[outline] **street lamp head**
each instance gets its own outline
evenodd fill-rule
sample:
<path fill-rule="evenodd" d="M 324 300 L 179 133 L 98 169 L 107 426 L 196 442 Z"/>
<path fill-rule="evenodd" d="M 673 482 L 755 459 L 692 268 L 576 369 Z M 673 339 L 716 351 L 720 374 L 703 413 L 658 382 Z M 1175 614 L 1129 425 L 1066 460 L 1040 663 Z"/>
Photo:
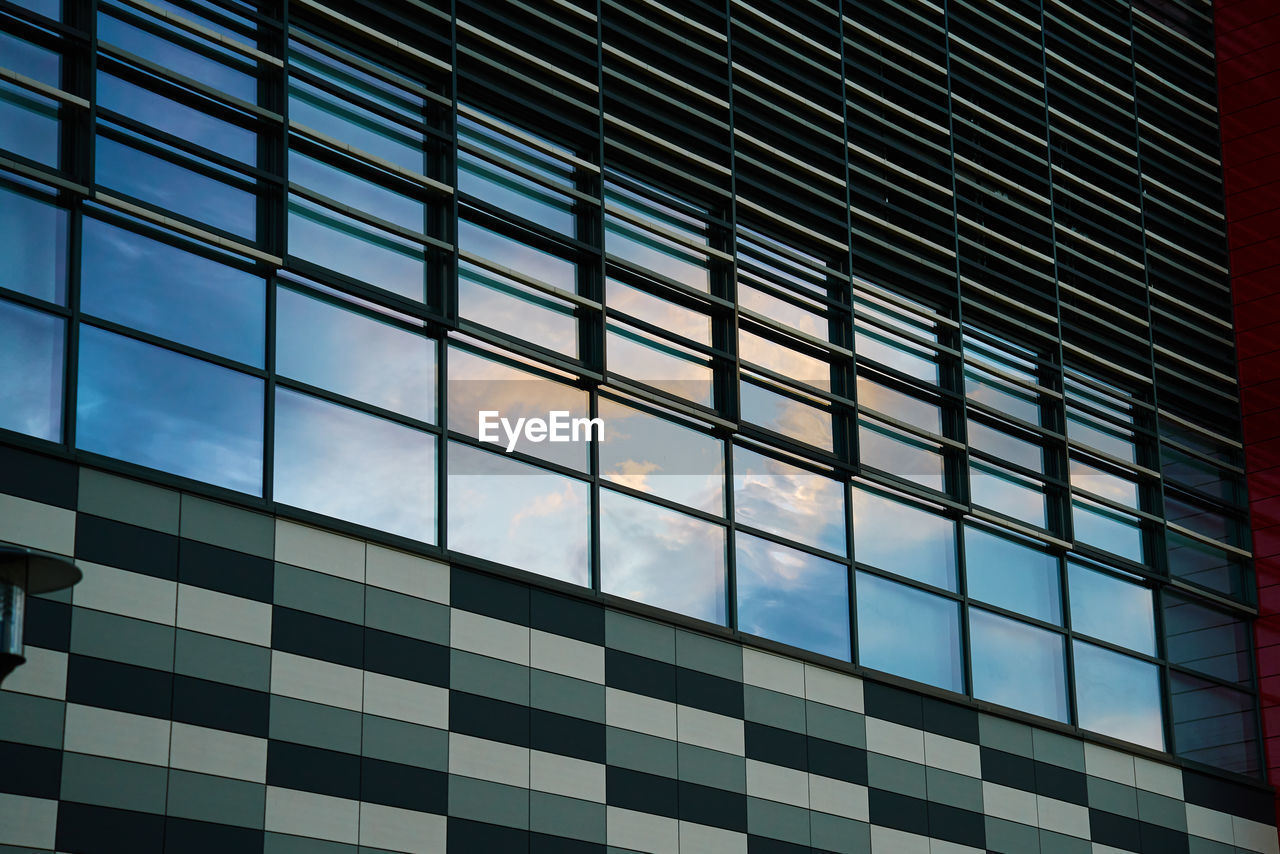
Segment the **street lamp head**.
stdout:
<path fill-rule="evenodd" d="M 46 593 L 70 587 L 81 579 L 82 572 L 67 558 L 18 546 L 0 545 L 0 682 L 26 660 L 23 654 L 23 627 L 26 594 L 31 593 Z"/>

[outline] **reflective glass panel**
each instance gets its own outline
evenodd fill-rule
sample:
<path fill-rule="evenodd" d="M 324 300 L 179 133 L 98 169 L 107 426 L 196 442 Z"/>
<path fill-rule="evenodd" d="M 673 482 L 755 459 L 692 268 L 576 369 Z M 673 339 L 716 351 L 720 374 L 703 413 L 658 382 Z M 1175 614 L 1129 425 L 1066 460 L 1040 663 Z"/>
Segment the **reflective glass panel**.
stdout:
<path fill-rule="evenodd" d="M 589 584 L 588 556 L 589 486 L 585 482 L 550 472 L 506 456 L 451 442 L 448 449 L 448 548 L 582 586 Z"/>
<path fill-rule="evenodd" d="M 289 203 L 288 234 L 289 253 L 329 268 L 337 272 L 415 300 L 424 299 L 426 270 L 424 247 L 293 196 Z"/>
<path fill-rule="evenodd" d="M 964 533 L 967 588 L 970 597 L 1051 623 L 1062 624 L 1061 599 L 1058 558 L 1041 550 L 973 526 L 966 526 Z"/>
<path fill-rule="evenodd" d="M 1064 636 L 979 609 L 970 609 L 970 625 L 973 689 L 974 697 L 1065 723 L 1068 719 Z"/>
<path fill-rule="evenodd" d="M 65 320 L 4 300 L 0 300 L 0 428 L 54 441 L 61 439 Z"/>
<path fill-rule="evenodd" d="M 945 462 L 939 445 L 921 441 L 905 433 L 867 421 L 860 421 L 858 435 L 860 460 L 863 464 L 897 476 L 923 487 L 937 491 L 945 491 Z"/>
<path fill-rule="evenodd" d="M 52 302 L 65 303 L 67 269 L 67 215 L 66 210 L 0 185 L 0 255 L 4 260 L 0 265 L 0 286 Z"/>
<path fill-rule="evenodd" d="M 579 354 L 578 326 L 575 311 L 572 305 L 529 287 L 515 280 L 464 261 L 459 263 L 458 284 L 458 309 L 460 316 L 520 339 L 525 342 L 546 348 L 576 359 Z"/>
<path fill-rule="evenodd" d="M 713 371 L 710 359 L 673 343 L 662 342 L 619 325 L 609 324 L 606 333 L 606 345 L 609 371 L 644 383 L 657 389 L 707 407 L 713 404 Z"/>
<path fill-rule="evenodd" d="M 940 381 L 934 352 L 915 343 L 872 326 L 859 323 L 855 328 L 855 351 L 858 355 L 922 381 L 935 385 Z"/>
<path fill-rule="evenodd" d="M 848 596 L 848 570 L 846 566 L 737 531 L 736 536 L 736 581 L 738 601 L 738 628 L 746 632 L 843 660 L 850 659 L 850 640 Z"/>
<path fill-rule="evenodd" d="M 472 252 L 492 262 L 571 293 L 577 293 L 576 267 L 574 263 L 520 242 L 486 228 L 463 220 L 458 222 L 458 240 L 459 250 Z"/>
<path fill-rule="evenodd" d="M 914 397 L 860 375 L 857 379 L 858 404 L 903 422 L 935 434 L 942 434 L 942 417 L 941 408 L 935 404 Z"/>
<path fill-rule="evenodd" d="M 85 325 L 81 327 L 77 395 L 77 445 L 82 449 L 254 495 L 262 494 L 264 395 L 261 380 L 184 355 Z"/>
<path fill-rule="evenodd" d="M 1069 594 L 1073 630 L 1150 655 L 1155 655 L 1155 635 L 1152 594 L 1149 589 L 1073 562 L 1068 562 Z"/>
<path fill-rule="evenodd" d="M 436 390 L 436 341 L 425 336 L 286 288 L 277 288 L 277 370 L 279 374 L 424 421 L 434 421 Z"/>
<path fill-rule="evenodd" d="M 217 47 L 196 37 L 186 36 L 181 40 L 189 39 L 200 43 L 206 50 L 199 52 L 181 46 L 174 41 L 123 21 L 109 14 L 101 13 L 98 17 L 98 36 L 100 40 L 122 48 L 129 52 L 168 68 L 177 70 L 184 75 L 250 103 L 257 103 L 257 83 L 241 60 L 237 62 L 236 55 L 228 49 Z M 207 54 L 224 55 L 236 68 Z M 162 25 L 156 24 L 162 30 L 168 30 Z"/>
<path fill-rule="evenodd" d="M 1017 438 L 1007 433 L 970 419 L 967 424 L 967 435 L 969 443 L 972 447 L 992 455 L 1004 462 L 1010 463 L 1043 473 L 1043 452 L 1040 446 L 1024 439 Z"/>
<path fill-rule="evenodd" d="M 957 692 L 963 691 L 963 664 L 960 646 L 959 603 L 863 572 L 856 574 L 859 663 L 864 666 Z"/>
<path fill-rule="evenodd" d="M 1040 408 L 1038 398 L 1032 391 L 997 379 L 993 375 L 967 365 L 965 371 L 965 391 L 968 399 L 984 404 L 997 411 L 1033 424 L 1040 424 Z"/>
<path fill-rule="evenodd" d="M 1250 627 L 1246 621 L 1166 590 L 1163 596 L 1164 633 L 1166 653 L 1171 663 L 1247 687 L 1252 674 Z"/>
<path fill-rule="evenodd" d="M 860 562 L 950 590 L 955 590 L 957 577 L 956 530 L 953 520 L 854 486 L 853 499 L 855 557 Z"/>
<path fill-rule="evenodd" d="M 1067 411 L 1067 435 L 1073 441 L 1128 462 L 1136 462 L 1136 447 L 1131 434 L 1069 407 Z"/>
<path fill-rule="evenodd" d="M 1038 484 L 992 466 L 972 460 L 969 468 L 971 497 L 974 503 L 1031 525 L 1042 528 L 1047 527 L 1047 514 L 1046 497 Z"/>
<path fill-rule="evenodd" d="M 724 527 L 602 488 L 600 497 L 601 577 L 601 591 L 719 624 L 726 622 L 726 532 Z"/>
<path fill-rule="evenodd" d="M 428 543 L 436 543 L 436 436 L 281 387 L 276 390 L 273 498 L 287 504 Z"/>
<path fill-rule="evenodd" d="M 782 299 L 762 290 L 747 286 L 744 282 L 744 276 L 740 269 L 739 276 L 738 301 L 740 306 L 820 339 L 826 340 L 829 334 L 829 322 L 822 314 L 816 313 L 821 310 L 815 306 L 812 311 L 792 302 Z"/>
<path fill-rule="evenodd" d="M 570 237 L 575 236 L 576 220 L 569 198 L 553 192 L 542 185 L 461 149 L 458 155 L 458 172 L 459 190 L 491 204 L 507 213 L 527 219 Z"/>
<path fill-rule="evenodd" d="M 1078 722 L 1081 728 L 1160 750 L 1164 748 L 1163 728 L 1158 667 L 1152 664 L 1080 641 L 1073 641 L 1073 648 Z"/>
<path fill-rule="evenodd" d="M 845 519 L 844 485 L 838 481 L 740 447 L 733 447 L 733 470 L 735 517 L 737 522 L 842 556 L 847 554 Z"/>
<path fill-rule="evenodd" d="M 291 150 L 289 156 L 289 178 L 292 183 L 307 187 L 333 200 L 414 232 L 423 232 L 425 209 L 424 203 L 375 183 L 322 160 Z"/>
<path fill-rule="evenodd" d="M 1132 481 L 1073 459 L 1070 464 L 1070 481 L 1073 488 L 1083 490 L 1098 496 L 1128 507 L 1137 509 L 1139 505 L 1138 485 Z"/>
<path fill-rule="evenodd" d="M 61 65 L 61 57 L 57 51 L 46 48 L 7 32 L 0 32 L 0 55 L 3 59 L 3 66 L 47 85 L 57 88 L 61 87 L 60 73 Z"/>
<path fill-rule="evenodd" d="M 704 433 L 601 396 L 597 409 L 605 425 L 604 440 L 599 444 L 600 474 L 608 481 L 718 515 L 724 515 L 724 447 L 722 441 Z"/>
<path fill-rule="evenodd" d="M 0 149 L 6 149 L 20 156 L 54 168 L 59 164 L 61 139 L 58 121 L 59 107 L 55 101 L 0 80 Z M 0 63 L 4 59 L 0 48 Z"/>
<path fill-rule="evenodd" d="M 1077 541 L 1098 547 L 1128 559 L 1141 562 L 1144 554 L 1142 530 L 1137 520 L 1094 503 L 1077 498 L 1072 501 L 1074 537 Z"/>
<path fill-rule="evenodd" d="M 1243 598 L 1254 586 L 1244 566 L 1239 558 L 1227 552 L 1166 528 L 1165 537 L 1170 576 L 1237 598 Z"/>
<path fill-rule="evenodd" d="M 1169 676 L 1174 738 L 1179 756 L 1238 773 L 1256 776 L 1260 765 L 1257 738 L 1257 720 L 1253 695 L 1171 670 Z"/>
<path fill-rule="evenodd" d="M 738 333 L 739 353 L 741 358 L 781 376 L 828 392 L 831 387 L 831 366 L 823 360 L 787 347 L 773 340 L 742 329 Z"/>
<path fill-rule="evenodd" d="M 165 338 L 259 367 L 264 365 L 266 298 L 265 283 L 261 277 L 87 216 L 83 221 L 81 281 L 81 310 Z"/>
<path fill-rule="evenodd" d="M 101 71 L 97 78 L 97 98 L 100 107 L 117 112 L 141 122 L 145 125 L 178 137 L 247 164 L 255 165 L 257 161 L 257 135 L 251 130 L 217 118 L 205 112 L 178 102 L 118 77 Z"/>
<path fill-rule="evenodd" d="M 831 452 L 834 446 L 832 414 L 822 407 L 775 391 L 762 385 L 748 381 L 744 378 L 740 384 L 740 406 L 742 419 L 761 426 L 806 444 Z"/>
<path fill-rule="evenodd" d="M 606 283 L 606 300 L 609 308 L 655 325 L 665 331 L 707 346 L 712 344 L 711 319 L 706 315 L 677 304 L 613 278 L 607 278 Z"/>

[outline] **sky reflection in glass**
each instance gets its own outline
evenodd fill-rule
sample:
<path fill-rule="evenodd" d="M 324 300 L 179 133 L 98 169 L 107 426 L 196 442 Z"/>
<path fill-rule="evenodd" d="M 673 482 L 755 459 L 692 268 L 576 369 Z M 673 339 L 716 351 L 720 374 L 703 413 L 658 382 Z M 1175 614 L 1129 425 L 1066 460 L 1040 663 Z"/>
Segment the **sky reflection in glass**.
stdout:
<path fill-rule="evenodd" d="M 945 490 L 945 463 L 940 446 L 922 441 L 905 433 L 869 421 L 861 420 L 858 429 L 859 455 L 863 464 L 897 476 L 923 487 L 941 492 Z"/>
<path fill-rule="evenodd" d="M 97 97 L 99 106 L 132 118 L 151 128 L 171 134 L 185 141 L 194 143 L 249 165 L 257 165 L 257 135 L 251 130 L 217 118 L 196 108 L 183 104 L 105 72 L 99 72 L 97 79 Z"/>
<path fill-rule="evenodd" d="M 604 440 L 599 446 L 601 477 L 608 481 L 718 515 L 724 515 L 724 487 L 723 442 L 711 436 L 602 396 L 599 400 L 598 411 L 606 426 Z"/>
<path fill-rule="evenodd" d="M 309 188 L 331 199 L 414 232 L 422 232 L 424 228 L 425 205 L 421 202 L 360 177 L 322 160 L 291 150 L 289 157 L 289 181 Z"/>
<path fill-rule="evenodd" d="M 770 339 L 743 329 L 738 332 L 739 354 L 742 360 L 752 363 L 781 376 L 824 391 L 831 391 L 831 367 L 826 361 L 782 345 Z"/>
<path fill-rule="evenodd" d="M 1078 721 L 1081 728 L 1160 750 L 1164 749 L 1163 729 L 1158 669 L 1155 665 L 1080 641 L 1073 641 L 1073 647 Z"/>
<path fill-rule="evenodd" d="M 971 497 L 974 503 L 1033 526 L 1041 528 L 1047 528 L 1047 501 L 1041 487 L 1033 482 L 988 464 L 980 462 L 975 458 L 970 461 L 969 472 Z"/>
<path fill-rule="evenodd" d="M 844 487 L 839 481 L 735 445 L 733 452 L 733 470 L 735 517 L 737 522 L 842 556 L 847 554 Z"/>
<path fill-rule="evenodd" d="M 458 307 L 459 315 L 528 343 L 558 352 L 574 360 L 579 355 L 578 323 L 572 305 L 533 289 L 519 282 L 461 260 L 458 275 Z"/>
<path fill-rule="evenodd" d="M 1058 558 L 1043 551 L 973 526 L 966 526 L 964 532 L 966 581 L 970 597 L 1047 622 L 1062 624 L 1061 601 Z"/>
<path fill-rule="evenodd" d="M 7 32 L 0 32 L 0 57 L 3 57 L 3 66 L 47 85 L 57 88 L 61 87 L 60 71 L 61 67 L 61 57 L 57 51 L 46 48 Z"/>
<path fill-rule="evenodd" d="M 738 600 L 738 627 L 746 632 L 843 660 L 850 659 L 850 638 L 848 596 L 848 568 L 844 565 L 740 532 L 735 533 L 736 554 L 736 585 Z"/>
<path fill-rule="evenodd" d="M 4 300 L 0 300 L 0 429 L 12 430 L 40 438 L 56 441 L 61 438 L 65 320 Z"/>
<path fill-rule="evenodd" d="M 583 586 L 588 585 L 589 486 L 584 482 L 547 471 L 498 453 L 484 451 L 452 441 L 448 450 L 448 548 Z"/>
<path fill-rule="evenodd" d="M 288 231 L 289 253 L 340 273 L 420 302 L 425 294 L 425 253 L 422 246 L 394 237 L 387 233 L 297 197 L 291 197 L 289 204 Z"/>
<path fill-rule="evenodd" d="M 458 189 L 497 207 L 507 213 L 527 219 L 570 237 L 575 237 L 576 219 L 568 198 L 552 192 L 546 188 L 460 149 L 458 157 Z"/>
<path fill-rule="evenodd" d="M 744 379 L 739 385 L 741 415 L 743 420 L 753 423 L 814 447 L 831 452 L 834 446 L 832 414 L 824 408 L 775 391 Z"/>
<path fill-rule="evenodd" d="M 953 601 L 863 572 L 856 574 L 859 663 L 864 666 L 956 692 L 963 692 L 963 667 L 959 634 L 959 604 Z"/>
<path fill-rule="evenodd" d="M 956 526 L 952 520 L 855 486 L 853 490 L 855 557 L 859 562 L 950 590 L 956 590 Z"/>
<path fill-rule="evenodd" d="M 1152 590 L 1073 562 L 1068 562 L 1069 598 L 1073 630 L 1146 654 L 1155 655 L 1155 635 Z"/>
<path fill-rule="evenodd" d="M 262 492 L 264 397 L 262 380 L 161 348 L 82 324 L 80 336 L 76 442 L 81 449 L 258 496 Z"/>
<path fill-rule="evenodd" d="M 724 527 L 602 488 L 600 497 L 601 591 L 721 625 L 726 622 L 726 531 Z"/>
<path fill-rule="evenodd" d="M 93 218 L 84 217 L 81 276 L 81 310 L 165 338 L 258 367 L 264 365 L 266 294 L 263 278 Z"/>
<path fill-rule="evenodd" d="M 1063 722 L 1068 721 L 1064 636 L 979 609 L 970 609 L 970 621 L 973 691 L 976 698 Z"/>
<path fill-rule="evenodd" d="M 577 273 L 575 264 L 491 230 L 461 219 L 458 224 L 458 250 L 471 252 L 501 266 L 572 293 L 577 293 Z"/>
<path fill-rule="evenodd" d="M 1072 501 L 1073 529 L 1076 541 L 1098 547 L 1125 558 L 1139 562 L 1143 560 L 1143 534 L 1137 519 L 1104 507 L 1096 503 L 1077 498 Z"/>
<path fill-rule="evenodd" d="M 607 278 L 606 283 L 606 301 L 611 311 L 615 310 L 652 324 L 669 333 L 683 337 L 707 346 L 712 345 L 711 318 L 704 314 L 677 304 L 613 278 Z"/>
<path fill-rule="evenodd" d="M 276 393 L 273 495 L 280 502 L 428 543 L 436 543 L 436 436 L 287 389 L 279 388 Z"/>
<path fill-rule="evenodd" d="M 426 422 L 435 420 L 436 378 L 436 340 L 290 289 L 277 289 L 277 369 L 279 374 Z"/>
<path fill-rule="evenodd" d="M 713 405 L 713 371 L 709 359 L 671 343 L 656 340 L 620 325 L 610 324 L 606 331 L 606 347 L 609 371 L 644 383 L 654 388 L 708 407 Z"/>
<path fill-rule="evenodd" d="M 0 80 L 0 149 L 6 149 L 18 155 L 56 169 L 60 158 L 60 129 L 58 121 L 59 108 L 53 100 L 39 96 Z"/>
<path fill-rule="evenodd" d="M 0 286 L 59 304 L 65 302 L 67 272 L 67 212 L 49 203 L 9 189 L 0 184 L 0 255 L 4 260 L 0 267 Z"/>
<path fill-rule="evenodd" d="M 151 32 L 135 26 L 104 12 L 100 12 L 98 19 L 98 38 L 165 67 L 177 70 L 184 75 L 250 103 L 257 103 L 257 81 L 250 75 L 215 59 L 203 52 L 190 50 Z M 224 52 L 231 58 L 236 55 L 225 48 L 220 48 L 197 37 L 193 38 L 214 55 Z M 161 24 L 160 30 L 168 29 Z"/>

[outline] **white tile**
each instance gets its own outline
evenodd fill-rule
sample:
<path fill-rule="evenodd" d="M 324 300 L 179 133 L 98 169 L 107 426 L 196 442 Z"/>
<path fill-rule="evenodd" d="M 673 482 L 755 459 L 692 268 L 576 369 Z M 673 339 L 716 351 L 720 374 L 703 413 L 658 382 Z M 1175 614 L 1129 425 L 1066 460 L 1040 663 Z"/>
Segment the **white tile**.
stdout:
<path fill-rule="evenodd" d="M 366 583 L 378 587 L 423 599 L 449 604 L 450 586 L 450 570 L 447 564 L 368 543 L 366 555 Z"/>
<path fill-rule="evenodd" d="M 746 759 L 747 795 L 805 808 L 809 807 L 809 790 L 808 773 L 751 759 Z"/>
<path fill-rule="evenodd" d="M 605 656 L 603 647 L 539 630 L 530 630 L 530 665 L 535 668 L 561 674 L 582 680 L 600 684 L 604 684 L 604 666 Z"/>
<path fill-rule="evenodd" d="M 72 590 L 72 600 L 74 605 L 172 626 L 176 620 L 177 582 L 83 561 L 77 563 L 83 573 L 83 578 Z"/>
<path fill-rule="evenodd" d="M 865 822 L 869 820 L 867 787 L 819 775 L 809 774 L 809 809 Z"/>
<path fill-rule="evenodd" d="M 1204 807 L 1188 803 L 1186 806 L 1187 830 L 1190 835 L 1196 836 L 1234 846 L 1234 826 L 1231 815 Z"/>
<path fill-rule="evenodd" d="M 928 837 L 875 825 L 871 825 L 871 848 L 872 854 L 930 854 L 930 841 Z"/>
<path fill-rule="evenodd" d="M 23 653 L 27 661 L 7 677 L 1 690 L 52 698 L 61 700 L 65 699 L 68 653 L 31 646 L 26 646 Z"/>
<path fill-rule="evenodd" d="M 530 631 L 527 627 L 462 610 L 453 609 L 450 618 L 450 631 L 451 647 L 528 666 L 530 658 Z"/>
<path fill-rule="evenodd" d="M 677 740 L 677 708 L 674 703 L 642 695 L 606 687 L 606 725 L 648 734 L 673 741 Z"/>
<path fill-rule="evenodd" d="M 983 793 L 983 810 L 985 814 L 998 818 L 1031 826 L 1037 826 L 1038 816 L 1036 797 L 1033 793 L 984 781 L 982 785 Z"/>
<path fill-rule="evenodd" d="M 280 562 L 317 571 L 358 582 L 365 581 L 365 545 L 363 541 L 277 518 L 275 536 L 275 559 Z"/>
<path fill-rule="evenodd" d="M 0 541 L 68 556 L 74 555 L 75 533 L 75 515 L 73 511 L 6 494 L 0 493 Z"/>
<path fill-rule="evenodd" d="M 743 682 L 779 692 L 801 697 L 805 697 L 805 671 L 804 664 L 797 660 L 746 647 L 743 650 Z"/>
<path fill-rule="evenodd" d="M 358 801 L 270 786 L 266 790 L 265 828 L 268 831 L 335 841 L 353 845 L 358 843 L 359 815 L 360 805 Z"/>
<path fill-rule="evenodd" d="M 55 841 L 58 805 L 57 801 L 0 792 L 0 844 L 47 850 L 53 849 Z"/>
<path fill-rule="evenodd" d="M 271 693 L 312 702 L 360 711 L 362 703 L 362 693 L 363 671 L 349 667 L 280 651 L 272 650 Z"/>
<path fill-rule="evenodd" d="M 607 810 L 607 842 L 609 846 L 650 854 L 672 854 L 679 850 L 679 826 L 675 819 L 609 806 Z"/>
<path fill-rule="evenodd" d="M 1136 786 L 1133 756 L 1116 750 L 1087 742 L 1084 743 L 1086 772 L 1090 775 L 1130 786 Z"/>
<path fill-rule="evenodd" d="M 867 750 L 919 764 L 925 764 L 924 731 L 871 717 L 867 717 L 865 721 Z"/>
<path fill-rule="evenodd" d="M 1038 827 L 1059 833 L 1085 839 L 1090 839 L 1090 822 L 1089 811 L 1087 807 L 1040 795 L 1036 795 Z"/>
<path fill-rule="evenodd" d="M 536 790 L 578 799 L 601 803 L 605 802 L 605 768 L 602 764 L 532 749 L 529 753 L 529 787 Z"/>
<path fill-rule="evenodd" d="M 445 850 L 447 821 L 445 816 L 362 802 L 359 806 L 359 843 L 362 847 L 417 854 L 434 854 Z"/>
<path fill-rule="evenodd" d="M 451 733 L 449 739 L 449 773 L 525 788 L 529 788 L 530 750 L 526 748 L 455 733 Z"/>
<path fill-rule="evenodd" d="M 1280 849 L 1280 837 L 1275 826 L 1257 822 L 1237 816 L 1232 816 L 1234 843 L 1237 847 L 1264 854 L 1276 854 Z"/>
<path fill-rule="evenodd" d="M 1140 757 L 1134 757 L 1136 786 L 1140 788 L 1178 800 L 1184 799 L 1181 769 Z"/>
<path fill-rule="evenodd" d="M 696 852 L 696 854 L 747 854 L 748 848 L 746 834 L 685 821 L 679 821 L 679 850 L 683 852 Z"/>
<path fill-rule="evenodd" d="M 810 664 L 805 664 L 805 697 L 812 701 L 859 713 L 864 711 L 863 681 L 856 677 Z"/>
<path fill-rule="evenodd" d="M 166 765 L 169 757 L 170 721 L 111 710 L 69 703 L 66 707 L 64 750 L 155 765 Z"/>
<path fill-rule="evenodd" d="M 266 783 L 267 740 L 230 732 L 173 722 L 169 762 L 171 767 L 202 773 L 262 783 Z"/>
<path fill-rule="evenodd" d="M 744 732 L 744 722 L 740 719 L 725 716 L 688 706 L 677 705 L 677 740 L 683 742 L 739 756 L 745 755 Z"/>
<path fill-rule="evenodd" d="M 447 689 L 371 672 L 364 673 L 363 696 L 363 713 L 442 729 L 448 729 L 449 694 Z"/>
<path fill-rule="evenodd" d="M 243 598 L 191 585 L 179 584 L 177 594 L 177 625 L 181 628 L 267 647 L 271 645 L 272 604 Z"/>
<path fill-rule="evenodd" d="M 979 745 L 943 736 L 934 733 L 924 732 L 924 746 L 925 764 L 937 768 L 968 776 L 981 778 L 981 755 Z"/>

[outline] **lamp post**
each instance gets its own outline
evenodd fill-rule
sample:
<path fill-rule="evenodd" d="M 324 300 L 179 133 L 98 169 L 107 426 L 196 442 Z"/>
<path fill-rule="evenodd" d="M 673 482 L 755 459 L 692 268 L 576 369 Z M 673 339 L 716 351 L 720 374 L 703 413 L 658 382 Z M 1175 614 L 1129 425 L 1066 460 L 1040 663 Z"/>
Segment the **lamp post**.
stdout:
<path fill-rule="evenodd" d="M 30 593 L 38 594 L 51 592 L 69 587 L 81 580 L 83 574 L 70 560 L 59 556 L 18 546 L 0 545 L 0 682 L 26 660 L 23 654 L 23 628 L 26 596 Z"/>

